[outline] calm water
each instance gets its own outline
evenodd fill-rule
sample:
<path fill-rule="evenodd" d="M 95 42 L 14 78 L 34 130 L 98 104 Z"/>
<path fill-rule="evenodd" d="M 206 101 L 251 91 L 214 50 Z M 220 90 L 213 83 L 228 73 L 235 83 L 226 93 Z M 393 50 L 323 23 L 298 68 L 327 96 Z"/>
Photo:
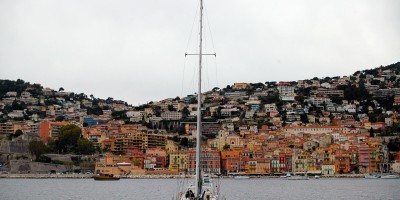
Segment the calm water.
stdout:
<path fill-rule="evenodd" d="M 15 200 L 44 200 L 65 199 L 78 200 L 95 199 L 116 199 L 120 200 L 125 199 L 133 199 L 138 200 L 145 199 L 170 199 L 177 189 L 180 182 L 175 179 L 123 179 L 113 182 L 101 182 L 88 179 L 0 179 L 0 200 L 6 200 L 10 199 Z M 333 178 L 329 179 L 323 179 L 303 181 L 292 181 L 281 179 L 251 179 L 245 180 L 221 179 L 221 192 L 228 200 L 259 199 L 349 199 L 400 199 L 400 179 L 385 180 L 363 179 L 338 179 Z"/>

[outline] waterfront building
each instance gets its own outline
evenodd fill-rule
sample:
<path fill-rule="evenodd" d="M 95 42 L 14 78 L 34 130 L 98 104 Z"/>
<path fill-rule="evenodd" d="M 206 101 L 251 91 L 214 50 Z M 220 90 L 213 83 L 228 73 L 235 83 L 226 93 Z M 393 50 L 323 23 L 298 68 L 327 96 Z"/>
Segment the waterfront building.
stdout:
<path fill-rule="evenodd" d="M 321 171 L 322 174 L 327 176 L 331 176 L 335 174 L 335 166 L 336 165 L 332 164 L 326 163 L 328 164 L 322 164 Z"/>
<path fill-rule="evenodd" d="M 376 152 L 374 148 L 366 144 L 361 144 L 359 147 L 358 157 L 359 159 L 359 167 L 361 172 L 367 173 L 376 172 L 377 170 L 377 162 Z"/>
<path fill-rule="evenodd" d="M 181 171 L 185 171 L 185 173 L 188 169 L 188 164 L 189 160 L 188 159 L 188 155 L 186 151 L 184 151 L 178 150 L 180 151 L 175 151 L 170 153 L 169 156 L 169 170 L 183 172 Z"/>
<path fill-rule="evenodd" d="M 335 163 L 334 161 L 335 169 L 335 173 L 340 173 L 338 174 L 346 173 L 350 173 L 350 156 L 342 155 L 336 155 L 335 158 Z"/>
<path fill-rule="evenodd" d="M 204 173 L 213 174 L 219 174 L 221 173 L 220 166 L 220 155 L 219 151 L 210 149 L 211 148 L 202 148 L 202 152 L 200 158 L 200 167 Z M 188 150 L 188 156 L 189 160 L 188 165 L 189 163 L 188 169 L 188 173 L 190 174 L 194 174 L 195 172 L 196 157 L 196 153 L 195 149 L 192 149 Z"/>
<path fill-rule="evenodd" d="M 143 156 L 134 156 L 130 155 L 128 156 L 110 155 L 105 155 L 105 156 L 101 158 L 96 162 L 95 167 L 95 172 L 98 173 L 117 175 L 141 174 L 144 174 L 145 172 L 141 166 L 143 166 Z"/>
<path fill-rule="evenodd" d="M 223 173 L 225 175 L 234 174 L 239 172 L 239 163 L 241 152 L 241 150 L 239 149 L 227 149 L 221 151 L 221 173 Z"/>

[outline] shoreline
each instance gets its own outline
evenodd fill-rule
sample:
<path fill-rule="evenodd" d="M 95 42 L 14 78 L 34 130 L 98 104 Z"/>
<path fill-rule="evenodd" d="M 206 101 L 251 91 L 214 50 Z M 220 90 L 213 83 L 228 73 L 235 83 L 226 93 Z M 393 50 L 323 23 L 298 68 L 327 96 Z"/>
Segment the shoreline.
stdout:
<path fill-rule="evenodd" d="M 0 179 L 92 179 L 93 174 L 0 174 Z M 148 175 L 145 174 L 141 175 L 137 175 L 121 176 L 121 179 L 181 179 L 185 178 L 186 179 L 190 179 L 194 177 L 190 176 L 186 176 L 184 177 L 180 175 Z M 327 176 L 319 175 L 321 179 L 330 178 L 364 178 L 364 174 L 343 174 L 339 175 L 335 175 Z M 270 176 L 264 175 L 266 176 L 250 176 L 251 179 L 271 179 L 269 178 L 276 179 L 285 179 L 278 176 Z M 222 176 L 221 179 L 233 179 L 235 176 Z M 314 179 L 314 176 L 310 176 L 309 175 L 310 179 Z"/>

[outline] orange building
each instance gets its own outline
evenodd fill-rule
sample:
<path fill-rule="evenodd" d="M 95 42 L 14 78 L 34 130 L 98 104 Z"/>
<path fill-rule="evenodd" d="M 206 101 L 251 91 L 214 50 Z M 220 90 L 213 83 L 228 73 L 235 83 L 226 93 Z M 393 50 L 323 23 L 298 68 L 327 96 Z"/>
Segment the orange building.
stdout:
<path fill-rule="evenodd" d="M 57 139 L 59 135 L 60 131 L 62 127 L 63 126 L 67 124 L 66 122 L 53 122 L 45 121 L 39 124 L 39 135 L 44 143 L 47 143 L 50 138 L 55 139 Z"/>
<path fill-rule="evenodd" d="M 227 149 L 229 150 L 225 150 L 221 151 L 221 172 L 225 175 L 227 175 L 237 173 L 239 172 L 239 162 L 241 151 L 240 149 Z"/>
<path fill-rule="evenodd" d="M 334 163 L 335 167 L 335 173 L 340 173 L 338 174 L 346 173 L 350 173 L 350 156 L 341 155 L 337 155 L 336 154 Z"/>
<path fill-rule="evenodd" d="M 143 164 L 143 159 L 139 160 L 134 157 L 136 156 L 128 156 L 108 155 L 104 156 L 106 157 L 100 158 L 98 162 L 96 162 L 95 169 L 96 173 L 100 173 L 118 175 L 139 174 L 143 174 L 145 171 L 139 166 Z"/>

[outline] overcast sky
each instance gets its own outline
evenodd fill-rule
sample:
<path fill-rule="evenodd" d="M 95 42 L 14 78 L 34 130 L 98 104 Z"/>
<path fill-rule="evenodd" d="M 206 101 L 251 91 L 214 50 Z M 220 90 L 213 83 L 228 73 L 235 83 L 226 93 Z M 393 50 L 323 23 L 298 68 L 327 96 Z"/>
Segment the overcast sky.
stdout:
<path fill-rule="evenodd" d="M 37 0 L 0 0 L 0 79 L 21 79 L 55 89 L 62 87 L 66 90 L 102 98 L 113 97 L 134 105 L 195 92 L 195 78 L 196 57 L 184 57 L 185 52 L 196 53 L 198 26 L 196 17 L 199 2 L 195 0 Z M 209 56 L 205 59 L 204 88 L 209 89 L 239 82 L 292 81 L 318 77 L 351 75 L 354 71 L 400 62 L 400 0 L 333 0 L 329 1 L 317 0 L 205 0 L 205 23 L 206 53 L 217 53 L 216 59 Z"/>

